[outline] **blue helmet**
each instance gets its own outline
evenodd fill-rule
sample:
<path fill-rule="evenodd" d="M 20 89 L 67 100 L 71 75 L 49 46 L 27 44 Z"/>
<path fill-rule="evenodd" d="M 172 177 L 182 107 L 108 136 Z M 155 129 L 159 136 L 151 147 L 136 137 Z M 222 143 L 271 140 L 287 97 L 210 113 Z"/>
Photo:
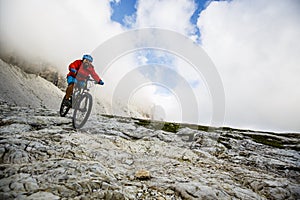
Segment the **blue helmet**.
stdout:
<path fill-rule="evenodd" d="M 93 62 L 93 59 L 91 55 L 87 55 L 87 54 L 83 56 L 82 60 L 86 59 L 91 62 Z"/>

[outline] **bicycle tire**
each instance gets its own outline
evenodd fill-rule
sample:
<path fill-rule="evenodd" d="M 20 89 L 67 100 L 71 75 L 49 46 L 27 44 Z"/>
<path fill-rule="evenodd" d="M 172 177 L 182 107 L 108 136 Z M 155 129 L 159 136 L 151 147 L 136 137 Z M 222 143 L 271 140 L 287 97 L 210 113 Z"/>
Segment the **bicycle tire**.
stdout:
<path fill-rule="evenodd" d="M 66 105 L 64 102 L 65 102 L 64 99 L 65 101 L 65 96 L 64 96 L 61 103 L 60 109 L 59 113 L 60 111 L 60 116 L 63 117 L 65 117 L 70 109 L 71 107 Z"/>
<path fill-rule="evenodd" d="M 92 96 L 88 93 L 86 93 L 82 95 L 75 104 L 75 108 L 74 109 L 72 122 L 73 128 L 78 129 L 83 127 L 87 121 L 90 115 L 92 108 L 93 101 Z M 81 121 L 79 118 L 78 113 L 81 112 L 82 109 L 86 109 L 85 115 Z M 83 108 L 81 107 L 82 103 L 86 103 L 85 108 Z M 84 101 L 86 102 L 83 102 Z"/>

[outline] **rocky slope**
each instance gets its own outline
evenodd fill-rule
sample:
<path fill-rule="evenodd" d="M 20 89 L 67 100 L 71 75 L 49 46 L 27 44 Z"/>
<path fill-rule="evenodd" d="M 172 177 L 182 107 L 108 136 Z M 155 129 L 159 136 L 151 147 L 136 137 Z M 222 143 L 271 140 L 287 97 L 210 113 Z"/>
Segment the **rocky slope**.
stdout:
<path fill-rule="evenodd" d="M 40 107 L 45 107 L 58 110 L 59 106 L 57 102 L 60 102 L 63 96 L 63 92 L 54 85 L 46 80 L 37 75 L 33 74 L 28 74 L 26 73 L 16 66 L 10 65 L 0 60 L 1 71 L 0 75 L 1 83 L 0 88 L 1 94 L 0 99 L 11 103 L 17 105 L 33 107 L 37 108 Z"/>
<path fill-rule="evenodd" d="M 84 129 L 76 131 L 72 129 L 70 116 L 66 118 L 58 117 L 58 111 L 44 108 L 36 108 L 20 107 L 1 101 L 0 106 L 0 199 L 174 199 L 300 199 L 300 173 L 299 134 L 285 134 L 263 133 L 230 129 L 210 129 L 206 127 L 165 123 L 118 117 L 97 115 L 92 115 Z"/>

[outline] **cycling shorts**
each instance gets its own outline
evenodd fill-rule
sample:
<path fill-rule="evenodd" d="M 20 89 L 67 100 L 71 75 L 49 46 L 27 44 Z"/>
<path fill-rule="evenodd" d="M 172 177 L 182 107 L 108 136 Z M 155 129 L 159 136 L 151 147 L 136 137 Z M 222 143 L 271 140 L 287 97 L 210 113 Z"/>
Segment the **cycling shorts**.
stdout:
<path fill-rule="evenodd" d="M 68 85 L 75 83 L 77 83 L 77 79 L 75 77 L 69 76 L 68 75 L 67 80 Z"/>

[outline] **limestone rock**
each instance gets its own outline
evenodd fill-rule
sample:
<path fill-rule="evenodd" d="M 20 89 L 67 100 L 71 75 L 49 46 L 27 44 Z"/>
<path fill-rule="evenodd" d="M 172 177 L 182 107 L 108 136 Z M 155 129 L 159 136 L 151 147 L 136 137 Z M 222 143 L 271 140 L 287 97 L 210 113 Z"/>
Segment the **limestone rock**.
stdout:
<path fill-rule="evenodd" d="M 0 101 L 0 199 L 150 199 L 289 199 L 300 199 L 300 161 L 299 146 L 300 134 L 259 133 L 240 130 L 217 130 L 203 131 L 196 128 L 180 126 L 177 131 L 174 125 L 172 131 L 161 130 L 165 124 L 157 122 L 150 124 L 142 120 L 110 116 L 92 115 L 83 130 L 72 130 L 71 119 L 59 117 L 57 111 L 44 108 L 33 108 L 11 105 Z"/>
<path fill-rule="evenodd" d="M 135 177 L 138 179 L 143 180 L 150 179 L 151 178 L 150 173 L 148 170 L 142 169 L 137 171 L 136 170 Z"/>
<path fill-rule="evenodd" d="M 38 192 L 36 193 L 35 193 L 27 197 L 26 200 L 38 200 L 42 199 L 47 200 L 57 200 L 61 199 L 57 196 L 49 192 Z"/>

